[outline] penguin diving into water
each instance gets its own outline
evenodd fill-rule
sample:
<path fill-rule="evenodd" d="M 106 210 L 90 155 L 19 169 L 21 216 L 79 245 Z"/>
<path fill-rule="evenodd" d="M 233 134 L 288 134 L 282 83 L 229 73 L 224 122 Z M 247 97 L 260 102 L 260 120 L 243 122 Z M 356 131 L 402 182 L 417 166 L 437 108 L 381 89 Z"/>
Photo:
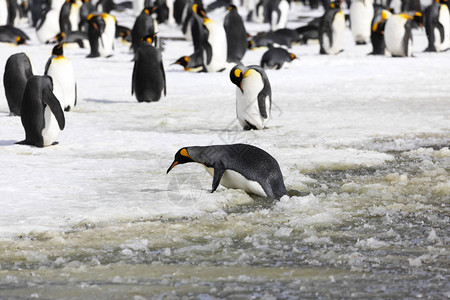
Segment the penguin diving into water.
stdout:
<path fill-rule="evenodd" d="M 284 184 L 283 177 L 278 162 L 269 154 L 265 151 L 252 145 L 242 144 L 232 144 L 228 145 L 197 146 L 181 148 L 175 155 L 175 159 L 167 171 L 168 174 L 176 165 L 192 162 L 202 163 L 208 172 L 213 178 L 211 193 L 217 190 L 219 184 L 225 187 L 235 189 L 242 189 L 247 192 L 253 194 L 274 199 L 278 199 L 288 194 Z"/>
<path fill-rule="evenodd" d="M 246 67 L 242 65 L 236 65 L 230 72 L 230 80 L 237 86 L 236 91 L 236 109 L 238 121 L 245 130 L 256 129 L 263 129 L 266 125 L 269 119 L 272 101 L 271 87 L 267 76 L 263 68 L 255 65 Z"/>

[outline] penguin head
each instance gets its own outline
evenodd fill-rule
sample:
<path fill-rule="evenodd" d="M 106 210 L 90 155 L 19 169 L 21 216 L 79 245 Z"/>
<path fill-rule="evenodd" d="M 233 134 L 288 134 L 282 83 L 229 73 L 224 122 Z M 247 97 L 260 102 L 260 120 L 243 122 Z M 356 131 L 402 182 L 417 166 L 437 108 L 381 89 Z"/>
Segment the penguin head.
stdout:
<path fill-rule="evenodd" d="M 175 158 L 173 162 L 169 168 L 168 169 L 166 173 L 167 174 L 169 173 L 171 169 L 173 169 L 176 165 L 181 164 L 183 164 L 191 162 L 195 162 L 188 153 L 187 148 L 182 148 L 175 154 Z"/>
<path fill-rule="evenodd" d="M 423 16 L 421 12 L 415 12 L 415 14 L 413 16 L 413 21 L 416 22 L 421 28 L 423 25 Z"/>
<path fill-rule="evenodd" d="M 298 59 L 295 54 L 291 53 L 289 53 L 290 55 L 291 62 L 292 61 L 296 59 Z"/>
<path fill-rule="evenodd" d="M 26 41 L 21 36 L 17 36 L 16 39 L 16 41 L 17 45 L 24 44 L 25 44 Z"/>
<path fill-rule="evenodd" d="M 335 8 L 340 9 L 341 7 L 341 0 L 334 0 L 336 1 L 330 2 L 329 7 L 333 9 Z"/>
<path fill-rule="evenodd" d="M 189 57 L 187 56 L 183 56 L 173 63 L 173 64 L 177 64 L 182 66 L 186 69 L 187 66 L 189 62 Z"/>
<path fill-rule="evenodd" d="M 392 16 L 392 14 L 389 10 L 385 9 L 383 9 L 381 13 L 381 21 L 385 21 L 386 20 L 391 16 Z"/>
<path fill-rule="evenodd" d="M 52 51 L 52 55 L 58 57 L 62 57 L 63 55 L 63 43 L 58 43 L 57 45 L 53 47 Z"/>
<path fill-rule="evenodd" d="M 204 18 L 206 17 L 206 13 L 203 7 L 197 3 L 194 3 L 191 8 L 193 12 L 200 16 L 200 17 Z"/>
<path fill-rule="evenodd" d="M 232 83 L 239 87 L 241 91 L 243 91 L 242 84 L 242 82 L 244 74 L 242 68 L 242 66 L 238 65 L 234 66 L 230 72 L 230 79 Z"/>
<path fill-rule="evenodd" d="M 61 33 L 58 33 L 55 37 L 58 43 L 60 43 L 64 40 L 66 36 L 64 32 L 59 32 Z"/>
<path fill-rule="evenodd" d="M 230 11 L 237 10 L 237 7 L 234 5 L 229 5 L 228 10 Z"/>
<path fill-rule="evenodd" d="M 145 42 L 151 45 L 154 43 L 156 37 L 156 33 L 152 33 L 154 34 L 149 34 L 143 37 L 142 38 L 141 40 L 143 44 Z"/>

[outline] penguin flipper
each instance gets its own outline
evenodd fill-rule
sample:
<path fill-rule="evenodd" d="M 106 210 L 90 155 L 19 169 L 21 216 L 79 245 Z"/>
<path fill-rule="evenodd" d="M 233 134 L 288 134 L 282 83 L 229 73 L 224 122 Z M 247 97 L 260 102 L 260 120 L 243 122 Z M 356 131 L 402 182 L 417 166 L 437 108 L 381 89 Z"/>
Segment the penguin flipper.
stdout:
<path fill-rule="evenodd" d="M 263 92 L 264 90 L 263 91 L 258 94 L 258 105 L 260 113 L 260 114 L 264 119 L 268 118 L 268 115 L 266 105 L 266 101 L 267 97 L 271 97 L 270 96 Z"/>
<path fill-rule="evenodd" d="M 43 102 L 49 106 L 51 111 L 54 115 L 58 123 L 60 130 L 63 130 L 65 126 L 65 120 L 64 113 L 61 107 L 61 105 L 59 101 L 53 93 L 49 85 L 48 87 L 44 88 L 42 92 L 42 96 Z"/>
<path fill-rule="evenodd" d="M 132 96 L 134 93 L 134 86 L 136 81 L 137 65 L 137 53 L 136 53 L 134 66 L 133 69 L 132 79 L 131 94 Z"/>
<path fill-rule="evenodd" d="M 44 75 L 47 75 L 48 74 L 48 70 L 50 66 L 52 59 L 53 56 L 48 59 L 46 64 L 45 67 Z"/>
<path fill-rule="evenodd" d="M 166 96 L 166 78 L 164 68 L 162 61 L 161 60 L 160 66 L 163 78 L 164 86 L 164 96 Z"/>
<path fill-rule="evenodd" d="M 444 27 L 441 23 L 438 22 L 437 26 L 436 26 L 438 30 L 439 30 L 441 43 L 443 43 L 445 38 Z"/>
<path fill-rule="evenodd" d="M 75 97 L 74 106 L 78 105 L 77 104 L 77 99 L 78 101 L 77 94 L 77 85 L 75 82 Z"/>
<path fill-rule="evenodd" d="M 219 185 L 221 179 L 225 171 L 224 169 L 214 168 L 214 173 L 212 187 L 211 193 L 212 193 L 216 190 Z"/>

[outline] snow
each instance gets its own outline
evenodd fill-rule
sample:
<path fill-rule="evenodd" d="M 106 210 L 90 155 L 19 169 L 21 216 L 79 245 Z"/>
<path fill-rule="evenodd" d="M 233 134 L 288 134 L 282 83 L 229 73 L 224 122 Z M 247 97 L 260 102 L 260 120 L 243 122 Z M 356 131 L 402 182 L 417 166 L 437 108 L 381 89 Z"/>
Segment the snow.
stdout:
<path fill-rule="evenodd" d="M 335 56 L 319 55 L 319 44 L 296 45 L 290 50 L 300 59 L 293 62 L 289 69 L 266 71 L 272 86 L 273 102 L 272 117 L 266 130 L 244 132 L 237 123 L 235 108 L 235 87 L 228 78 L 228 70 L 220 73 L 188 73 L 172 63 L 181 56 L 192 54 L 192 44 L 187 41 L 165 39 L 163 56 L 167 82 L 167 96 L 156 103 L 138 103 L 131 94 L 132 55 L 127 46 L 117 43 L 115 56 L 108 58 L 86 59 L 89 49 L 65 48 L 65 54 L 73 63 L 78 89 L 78 104 L 73 111 L 66 113 L 66 127 L 59 137 L 59 145 L 43 149 L 14 144 L 25 137 L 20 117 L 10 117 L 4 93 L 0 91 L 0 163 L 3 171 L 0 177 L 1 208 L 0 213 L 0 239 L 42 232 L 60 232 L 80 228 L 140 220 L 200 216 L 252 201 L 245 192 L 220 188 L 213 195 L 209 192 L 212 180 L 199 164 L 177 166 L 169 175 L 165 174 L 177 150 L 184 146 L 243 142 L 255 145 L 269 152 L 278 160 L 289 189 L 301 187 L 312 179 L 300 173 L 379 166 L 392 159 L 389 143 L 376 150 L 371 145 L 376 141 L 386 141 L 448 137 L 450 130 L 450 87 L 444 79 L 450 65 L 450 53 L 423 53 L 427 43 L 424 30 L 414 30 L 413 58 L 399 58 L 367 56 L 372 46 L 355 46 L 348 28 L 344 36 L 344 52 Z M 40 45 L 32 29 L 22 25 L 32 38 L 30 45 L 16 47 L 0 46 L 0 64 L 4 64 L 11 54 L 25 51 L 33 62 L 35 74 L 42 74 L 53 45 Z M 275 210 L 290 212 L 296 205 L 311 205 L 314 212 L 307 219 L 290 222 L 304 224 L 340 221 L 345 215 L 331 210 L 319 214 L 320 204 L 312 194 L 309 198 L 293 197 L 275 205 Z M 265 49 L 256 49 L 245 54 L 244 65 L 258 64 Z M 181 37 L 181 31 L 174 26 L 162 25 L 159 30 L 161 37 Z M 132 27 L 132 11 L 116 14 L 120 24 Z M 449 195 L 449 181 L 436 185 L 434 193 Z M 386 179 L 393 182 L 404 182 L 403 175 L 395 174 Z M 275 235 L 288 236 L 292 229 L 281 227 Z M 267 30 L 266 25 L 252 24 L 249 30 Z M 225 11 L 217 11 L 211 18 L 221 20 Z M 448 149 L 435 154 L 448 157 Z M 410 260 L 411 265 L 420 265 L 421 260 Z M 367 240 L 367 246 L 379 247 L 375 244 Z"/>

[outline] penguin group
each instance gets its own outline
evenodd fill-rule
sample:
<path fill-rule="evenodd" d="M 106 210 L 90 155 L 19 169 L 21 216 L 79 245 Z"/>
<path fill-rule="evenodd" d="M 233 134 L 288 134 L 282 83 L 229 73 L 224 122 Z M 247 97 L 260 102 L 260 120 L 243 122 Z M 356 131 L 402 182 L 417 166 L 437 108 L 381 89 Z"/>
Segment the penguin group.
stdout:
<path fill-rule="evenodd" d="M 234 101 L 236 106 L 236 118 L 242 130 L 270 130 L 269 124 L 273 103 L 280 100 L 272 91 L 270 77 L 301 61 L 291 48 L 314 42 L 318 44 L 317 54 L 333 56 L 343 52 L 345 31 L 350 31 L 356 47 L 372 42 L 373 51 L 369 54 L 397 57 L 412 57 L 413 31 L 424 24 L 428 40 L 427 52 L 444 52 L 450 47 L 450 18 L 446 0 L 437 0 L 423 10 L 419 5 L 402 6 L 401 12 L 372 0 L 353 0 L 350 5 L 340 0 L 323 1 L 323 14 L 317 18 L 312 18 L 299 27 L 291 26 L 292 12 L 298 5 L 293 1 L 283 0 L 235 1 L 213 1 L 206 6 L 202 0 L 139 0 L 119 3 L 109 0 L 53 0 L 39 6 L 36 1 L 5 11 L 0 5 L 0 42 L 21 45 L 33 40 L 19 28 L 28 21 L 28 26 L 33 26 L 38 41 L 43 44 L 52 44 L 52 50 L 42 75 L 36 75 L 29 57 L 23 51 L 11 55 L 5 64 L 4 87 L 10 114 L 20 116 L 26 139 L 17 143 L 39 147 L 55 145 L 61 132 L 66 126 L 65 114 L 77 109 L 79 104 L 75 70 L 69 57 L 80 48 L 85 49 L 86 65 L 96 59 L 106 67 L 116 53 L 118 40 L 124 42 L 120 50 L 129 56 L 130 72 L 124 74 L 130 93 L 139 103 L 156 103 L 171 93 L 166 89 L 177 86 L 166 81 L 165 54 L 173 60 L 169 72 L 184 72 L 179 67 L 192 73 L 217 73 L 225 79 L 231 95 L 227 101 Z M 255 146 L 243 144 L 204 146 L 185 146 L 178 151 L 167 173 L 177 165 L 192 162 L 202 163 L 213 177 L 212 192 L 219 186 L 242 189 L 250 193 L 271 198 L 279 198 L 287 194 L 278 162 L 270 154 Z M 171 49 L 170 55 L 166 53 L 166 38 L 164 28 L 178 28 L 182 41 L 192 47 L 190 53 L 184 53 Z M 115 14 L 124 11 L 133 16 L 133 22 L 125 25 L 119 24 Z M 246 55 L 250 50 L 260 53 L 259 65 L 248 63 Z M 255 22 L 267 27 L 267 31 L 256 32 L 248 30 Z M 16 7 L 18 2 L 7 0 L 9 7 Z M 310 1 L 311 8 L 317 9 L 318 1 Z M 135 104 L 151 107 L 158 104 Z"/>

